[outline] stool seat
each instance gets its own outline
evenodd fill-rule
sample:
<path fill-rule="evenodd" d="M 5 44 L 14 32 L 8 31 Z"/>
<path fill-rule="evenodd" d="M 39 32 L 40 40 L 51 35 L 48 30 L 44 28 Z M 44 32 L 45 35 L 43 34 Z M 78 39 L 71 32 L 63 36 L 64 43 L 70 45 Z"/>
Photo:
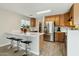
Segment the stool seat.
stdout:
<path fill-rule="evenodd" d="M 7 39 L 9 39 L 17 41 L 21 41 L 23 39 L 20 39 L 12 37 L 8 38 L 7 36 Z"/>
<path fill-rule="evenodd" d="M 15 38 L 14 40 L 17 41 L 21 41 L 22 39 Z"/>
<path fill-rule="evenodd" d="M 9 37 L 11 38 L 7 37 L 7 39 L 15 40 L 14 39 L 16 38 L 12 37 Z"/>
<path fill-rule="evenodd" d="M 33 41 L 20 41 L 23 43 L 28 44 L 32 42 Z"/>

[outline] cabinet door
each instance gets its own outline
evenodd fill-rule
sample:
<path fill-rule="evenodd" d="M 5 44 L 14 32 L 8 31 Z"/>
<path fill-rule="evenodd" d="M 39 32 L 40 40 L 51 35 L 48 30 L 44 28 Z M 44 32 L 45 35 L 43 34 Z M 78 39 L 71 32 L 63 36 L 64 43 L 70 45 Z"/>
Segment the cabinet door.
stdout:
<path fill-rule="evenodd" d="M 65 24 L 65 26 L 70 26 L 70 22 L 68 21 L 70 17 L 69 11 L 68 13 L 64 14 Z"/>
<path fill-rule="evenodd" d="M 45 17 L 45 23 L 49 21 L 50 18 L 49 17 Z"/>
<path fill-rule="evenodd" d="M 65 33 L 63 32 L 56 32 L 55 35 L 55 42 L 64 42 L 65 38 Z"/>
<path fill-rule="evenodd" d="M 50 16 L 45 18 L 45 22 L 54 22 L 55 20 L 55 16 Z"/>
<path fill-rule="evenodd" d="M 31 26 L 34 27 L 36 26 L 36 19 L 35 18 L 31 18 Z"/>
<path fill-rule="evenodd" d="M 64 21 L 64 15 L 60 15 L 60 26 L 65 26 Z"/>
<path fill-rule="evenodd" d="M 55 22 L 55 23 L 58 27 L 59 25 L 59 16 L 55 16 L 55 20 L 54 18 Z"/>
<path fill-rule="evenodd" d="M 57 15 L 53 16 L 50 16 L 45 18 L 45 22 L 50 22 L 48 21 L 55 22 L 56 26 L 59 26 L 60 22 L 59 21 L 59 15 L 55 16 Z"/>
<path fill-rule="evenodd" d="M 46 41 L 50 41 L 50 34 L 44 34 L 44 40 Z"/>
<path fill-rule="evenodd" d="M 70 10 L 70 19 L 72 23 L 69 25 L 74 26 L 74 12 L 73 5 Z"/>

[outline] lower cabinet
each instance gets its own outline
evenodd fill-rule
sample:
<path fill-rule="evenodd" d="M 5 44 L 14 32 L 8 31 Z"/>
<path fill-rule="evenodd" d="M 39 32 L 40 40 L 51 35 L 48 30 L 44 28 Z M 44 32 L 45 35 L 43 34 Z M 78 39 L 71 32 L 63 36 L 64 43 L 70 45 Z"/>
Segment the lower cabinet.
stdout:
<path fill-rule="evenodd" d="M 65 40 L 65 32 L 56 32 L 55 35 L 55 42 L 64 42 Z"/>
<path fill-rule="evenodd" d="M 64 42 L 66 38 L 65 33 L 66 32 L 55 32 L 55 38 L 52 38 L 56 41 L 54 42 Z M 50 34 L 44 34 L 44 39 L 42 40 L 46 41 L 50 41 Z"/>
<path fill-rule="evenodd" d="M 50 34 L 44 34 L 44 41 L 49 41 L 50 39 Z"/>

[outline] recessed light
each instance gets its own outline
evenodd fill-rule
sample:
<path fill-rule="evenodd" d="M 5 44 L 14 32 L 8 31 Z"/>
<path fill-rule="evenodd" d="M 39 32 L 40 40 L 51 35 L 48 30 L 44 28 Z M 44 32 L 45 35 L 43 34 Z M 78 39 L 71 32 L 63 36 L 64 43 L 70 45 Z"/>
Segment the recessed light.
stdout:
<path fill-rule="evenodd" d="M 45 11 L 40 11 L 35 14 L 41 14 L 51 12 L 51 10 L 43 10 Z"/>

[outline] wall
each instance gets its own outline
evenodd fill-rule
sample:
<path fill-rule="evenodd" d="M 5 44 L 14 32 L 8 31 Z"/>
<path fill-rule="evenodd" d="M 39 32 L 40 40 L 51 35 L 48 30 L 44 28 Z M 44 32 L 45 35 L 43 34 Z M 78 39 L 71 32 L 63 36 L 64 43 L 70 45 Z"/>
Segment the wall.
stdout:
<path fill-rule="evenodd" d="M 2 46 L 8 43 L 8 41 L 5 37 L 5 34 L 3 33 L 10 32 L 13 30 L 15 30 L 19 29 L 20 24 L 20 20 L 24 18 L 25 20 L 25 16 L 20 15 L 6 10 L 0 9 L 0 46 Z"/>
<path fill-rule="evenodd" d="M 67 37 L 67 55 L 70 56 L 79 56 L 79 45 L 78 47 L 79 43 L 79 30 L 68 30 Z"/>

